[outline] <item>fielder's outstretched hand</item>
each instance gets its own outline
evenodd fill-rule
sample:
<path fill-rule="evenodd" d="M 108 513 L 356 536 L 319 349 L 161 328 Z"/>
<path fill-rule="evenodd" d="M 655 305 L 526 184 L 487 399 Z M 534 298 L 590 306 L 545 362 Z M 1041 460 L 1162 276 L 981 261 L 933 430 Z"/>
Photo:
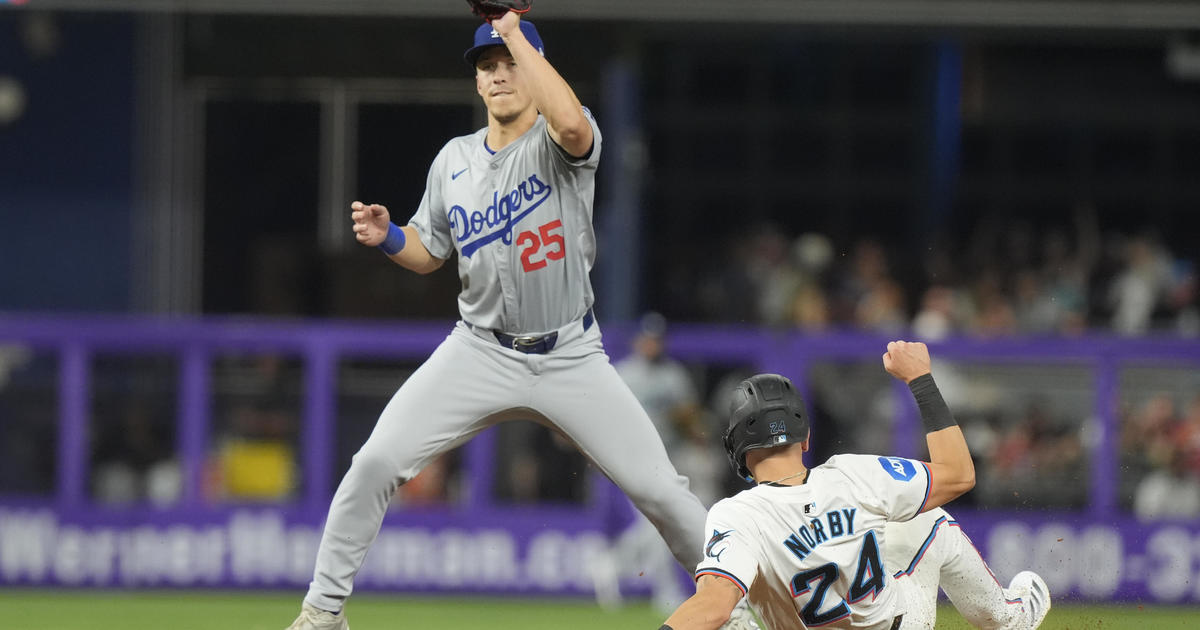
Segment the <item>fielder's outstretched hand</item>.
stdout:
<path fill-rule="evenodd" d="M 506 37 L 515 31 L 520 32 L 519 26 L 521 19 L 520 14 L 514 11 L 509 11 L 490 22 L 496 32 L 503 37 Z"/>
<path fill-rule="evenodd" d="M 382 243 L 387 236 L 390 225 L 390 216 L 386 207 L 378 204 L 366 204 L 356 201 L 351 204 L 352 213 L 353 229 L 357 241 L 365 245 L 374 247 Z"/>
<path fill-rule="evenodd" d="M 926 344 L 919 342 L 910 342 L 899 340 L 888 343 L 887 350 L 882 356 L 884 368 L 887 372 L 907 384 L 918 377 L 931 372 L 931 362 L 929 352 Z"/>

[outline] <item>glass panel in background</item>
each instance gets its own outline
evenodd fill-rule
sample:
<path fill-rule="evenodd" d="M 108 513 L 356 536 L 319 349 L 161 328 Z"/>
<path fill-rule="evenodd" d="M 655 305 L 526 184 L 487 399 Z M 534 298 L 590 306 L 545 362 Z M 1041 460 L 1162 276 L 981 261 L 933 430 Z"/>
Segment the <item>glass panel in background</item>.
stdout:
<path fill-rule="evenodd" d="M 274 354 L 220 356 L 214 360 L 212 368 L 213 408 L 210 462 L 205 482 L 205 495 L 210 501 L 253 502 L 282 502 L 298 496 L 304 490 L 298 460 L 302 407 L 303 363 L 299 358 Z"/>
<path fill-rule="evenodd" d="M 1090 484 L 1090 439 L 1096 435 L 1094 411 L 1095 407 L 1094 370 L 1090 367 L 1016 363 L 994 364 L 936 361 L 933 369 L 942 393 L 964 431 L 975 459 L 976 488 L 955 502 L 985 508 L 1082 508 L 1088 504 Z M 927 457 L 927 449 L 921 448 L 922 457 Z"/>
<path fill-rule="evenodd" d="M 899 454 L 893 443 L 893 396 L 890 378 L 877 361 L 831 361 L 815 361 L 806 374 L 807 383 L 795 382 L 806 397 L 810 414 L 812 464 L 817 465 L 834 455 L 842 453 L 877 454 Z"/>
<path fill-rule="evenodd" d="M 406 224 L 416 211 L 423 194 L 431 163 L 448 139 L 472 132 L 480 126 L 473 123 L 474 109 L 468 105 L 370 103 L 356 107 L 356 176 L 350 185 L 344 213 L 347 241 L 344 250 L 326 255 L 324 273 L 325 314 L 336 317 L 363 318 L 435 319 L 449 322 L 458 318 L 457 296 L 461 289 L 456 260 L 429 274 L 417 274 L 397 267 L 375 249 L 358 245 L 350 231 L 349 205 L 354 199 L 389 207 L 391 220 L 400 226 Z M 469 84 L 464 84 L 465 95 L 471 95 Z"/>
<path fill-rule="evenodd" d="M 209 101 L 205 106 L 204 205 L 203 308 L 205 313 L 252 313 L 272 315 L 321 315 L 322 286 L 314 280 L 324 277 L 319 256 L 298 254 L 317 250 L 318 186 L 320 179 L 320 105 L 314 102 Z"/>
<path fill-rule="evenodd" d="M 1120 506 L 1144 520 L 1179 519 L 1195 519 L 1200 516 L 1200 371 L 1194 367 L 1144 367 L 1130 367 L 1121 371 L 1119 413 L 1121 432 L 1119 488 Z"/>
<path fill-rule="evenodd" d="M 557 432 L 535 422 L 526 420 L 514 420 L 501 423 L 495 430 L 497 439 L 496 462 L 492 494 L 498 504 L 583 504 L 588 498 L 588 471 L 591 467 L 588 461 L 571 443 Z"/>
<path fill-rule="evenodd" d="M 358 130 L 356 198 L 366 202 L 381 203 L 393 209 L 393 221 L 407 220 L 416 209 L 425 188 L 427 175 L 431 164 L 447 141 L 455 137 L 470 134 L 484 125 L 483 121 L 476 121 L 474 104 L 423 103 L 419 104 L 384 103 L 365 103 L 357 108 Z M 470 94 L 470 83 L 463 82 L 464 94 Z"/>
<path fill-rule="evenodd" d="M 1086 368 L 1015 364 L 993 365 L 975 363 L 938 361 L 933 368 L 941 390 L 966 435 L 976 462 L 977 487 L 955 503 L 980 507 L 1067 508 L 1083 507 L 1088 501 L 1089 480 L 1085 433 L 1090 426 L 1094 406 L 1093 375 Z M 909 444 L 895 444 L 897 408 L 893 381 L 876 360 L 860 362 L 818 362 L 809 370 L 807 387 L 813 412 L 813 463 L 818 463 L 837 453 L 896 454 L 928 459 L 928 453 L 918 424 Z"/>
<path fill-rule="evenodd" d="M 370 435 L 382 411 L 398 389 L 421 364 L 422 360 L 396 361 L 357 360 L 343 361 L 338 366 L 335 464 L 329 486 L 335 490 L 348 468 L 354 455 Z M 445 453 L 426 466 L 418 475 L 398 489 L 391 504 L 391 509 L 418 506 L 462 504 L 467 483 L 462 466 L 462 448 L 457 448 Z"/>
<path fill-rule="evenodd" d="M 59 406 L 57 395 L 59 363 L 55 354 L 18 345 L 0 345 L 0 495 L 54 495 L 57 477 L 56 455 Z"/>
<path fill-rule="evenodd" d="M 123 356 L 101 355 L 93 359 L 91 423 L 90 495 L 97 503 L 110 505 L 148 502 L 162 507 L 178 502 L 182 492 L 182 477 L 176 454 L 176 427 L 179 368 L 177 358 L 167 356 Z"/>
<path fill-rule="evenodd" d="M 748 487 L 747 483 L 735 474 L 731 467 L 723 445 L 723 437 L 728 425 L 730 403 L 733 392 L 741 381 L 761 371 L 753 365 L 746 363 L 710 363 L 688 362 L 687 367 L 695 375 L 703 410 L 702 420 L 704 439 L 696 443 L 688 457 L 695 461 L 691 464 L 682 465 L 677 454 L 671 454 L 678 469 L 686 470 L 698 497 L 705 503 L 715 502 L 715 498 L 710 502 L 696 476 L 707 479 L 717 487 L 712 491 L 720 498 L 731 496 Z"/>

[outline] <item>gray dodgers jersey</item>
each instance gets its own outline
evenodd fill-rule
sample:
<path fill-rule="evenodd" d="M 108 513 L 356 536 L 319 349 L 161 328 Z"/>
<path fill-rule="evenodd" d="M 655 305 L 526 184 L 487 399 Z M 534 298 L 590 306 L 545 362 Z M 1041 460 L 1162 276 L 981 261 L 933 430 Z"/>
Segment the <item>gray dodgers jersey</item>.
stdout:
<path fill-rule="evenodd" d="M 732 580 L 744 594 L 750 589 L 751 602 L 762 608 L 770 630 L 798 628 L 801 620 L 808 627 L 838 628 L 890 628 L 894 617 L 907 607 L 892 577 L 897 568 L 883 566 L 884 525 L 888 521 L 907 521 L 921 512 L 928 497 L 931 476 L 924 462 L 896 457 L 846 454 L 832 457 L 824 464 L 811 469 L 807 483 L 798 486 L 776 487 L 761 484 L 717 503 L 709 513 L 706 529 L 710 536 L 695 576 L 714 575 Z M 760 601 L 755 596 L 763 588 L 766 593 Z"/>
<path fill-rule="evenodd" d="M 594 302 L 589 276 L 595 257 L 596 242 L 592 221 L 595 171 L 601 154 L 601 134 L 591 114 L 584 108 L 594 136 L 592 152 L 581 160 L 569 155 L 551 139 L 543 116 L 522 136 L 493 155 L 484 145 L 488 128 L 449 140 L 432 163 L 421 204 L 409 224 L 417 230 L 424 245 L 433 256 L 445 260 L 456 250 L 462 289 L 458 299 L 461 316 L 468 324 L 513 333 L 539 333 L 553 330 L 580 318 Z"/>

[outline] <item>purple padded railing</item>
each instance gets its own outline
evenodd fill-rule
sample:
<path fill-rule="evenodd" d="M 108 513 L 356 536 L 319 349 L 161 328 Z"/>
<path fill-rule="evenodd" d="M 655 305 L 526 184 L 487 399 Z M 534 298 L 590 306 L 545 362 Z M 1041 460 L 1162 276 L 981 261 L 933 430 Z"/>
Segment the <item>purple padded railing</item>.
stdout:
<path fill-rule="evenodd" d="M 366 357 L 420 360 L 431 352 L 450 330 L 453 322 L 390 323 L 375 321 L 324 321 L 51 316 L 43 317 L 0 316 L 0 342 L 56 352 L 60 359 L 57 505 L 76 508 L 86 505 L 87 439 L 92 355 L 97 352 L 118 353 L 168 352 L 179 356 L 181 366 L 177 446 L 186 479 L 182 509 L 201 508 L 201 470 L 208 448 L 211 390 L 209 363 L 220 352 L 272 351 L 299 355 L 305 366 L 301 447 L 305 464 L 303 505 L 317 512 L 328 506 L 335 429 L 336 365 L 341 359 Z M 1099 437 L 1091 461 L 1090 512 L 1097 516 L 1113 513 L 1116 503 L 1118 367 L 1124 362 L 1181 363 L 1200 367 L 1200 340 L 1090 336 L 1077 338 L 962 339 L 932 344 L 936 357 L 981 362 L 1033 362 L 1092 366 L 1094 373 Z M 827 359 L 872 359 L 880 355 L 889 337 L 843 333 L 814 336 L 749 327 L 675 324 L 671 329 L 671 353 L 683 361 L 745 363 L 761 370 L 799 376 L 815 361 Z M 494 434 L 486 431 L 468 445 L 464 460 L 470 480 L 467 507 L 489 506 L 488 485 L 495 452 Z M 920 428 L 913 404 L 900 404 L 893 443 L 910 444 Z M 628 348 L 632 327 L 620 324 L 605 327 L 605 342 L 615 360 Z M 903 386 L 897 384 L 896 395 L 907 401 Z"/>
<path fill-rule="evenodd" d="M 53 498 L 0 497 L 0 584 L 28 586 L 302 588 L 312 576 L 311 564 L 331 494 L 337 410 L 337 362 L 358 357 L 422 361 L 450 331 L 453 322 L 421 323 L 220 319 L 172 320 L 119 317 L 0 317 L 0 345 L 20 345 L 58 357 L 57 487 Z M 1200 340 L 1089 338 L 962 340 L 932 344 L 935 357 L 979 363 L 1019 362 L 1091 368 L 1094 381 L 1096 436 L 1090 444 L 1090 499 L 1087 511 L 951 509 L 1000 577 L 1031 567 L 1045 576 L 1056 596 L 1164 602 L 1200 601 L 1197 579 L 1200 525 L 1189 520 L 1138 521 L 1117 509 L 1119 369 L 1127 365 L 1166 365 L 1200 370 Z M 463 504 L 390 510 L 364 569 L 356 578 L 356 590 L 540 595 L 591 593 L 586 558 L 628 523 L 628 504 L 612 484 L 596 474 L 587 505 L 506 505 L 493 501 L 489 490 L 497 448 L 495 431 L 485 431 L 466 445 L 463 460 L 469 485 Z M 305 494 L 287 505 L 208 504 L 202 494 L 202 465 L 208 454 L 213 392 L 211 361 L 227 352 L 274 352 L 299 357 L 304 364 L 301 444 Z M 186 477 L 183 500 L 170 508 L 95 506 L 87 497 L 89 415 L 95 354 L 171 353 L 180 360 L 176 444 Z M 827 360 L 877 360 L 889 338 L 859 334 L 811 336 L 754 328 L 675 324 L 669 338 L 671 353 L 682 361 L 740 365 L 793 376 L 803 390 L 808 366 Z M 893 383 L 899 413 L 892 437 L 895 455 L 916 455 L 921 423 L 904 385 Z M 614 360 L 626 353 L 634 327 L 604 324 L 605 343 Z"/>

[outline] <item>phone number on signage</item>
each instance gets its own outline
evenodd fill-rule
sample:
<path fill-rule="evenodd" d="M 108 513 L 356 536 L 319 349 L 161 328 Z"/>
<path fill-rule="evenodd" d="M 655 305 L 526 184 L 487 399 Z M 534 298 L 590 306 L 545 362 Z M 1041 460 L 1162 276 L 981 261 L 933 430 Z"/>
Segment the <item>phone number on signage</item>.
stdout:
<path fill-rule="evenodd" d="M 1032 569 L 1043 576 L 1052 592 L 1063 593 L 1074 591 L 1087 598 L 1106 599 L 1124 595 L 1136 595 L 1124 591 L 1142 589 L 1155 600 L 1166 602 L 1200 600 L 1200 574 L 1196 562 L 1200 557 L 1200 534 L 1183 527 L 1166 525 L 1146 530 L 1134 540 L 1122 534 L 1122 530 L 1111 525 L 1095 524 L 1079 527 L 1054 522 L 1032 528 L 1024 523 L 1006 522 L 992 528 L 987 541 L 986 556 L 995 573 L 1002 579 L 1025 569 Z"/>

